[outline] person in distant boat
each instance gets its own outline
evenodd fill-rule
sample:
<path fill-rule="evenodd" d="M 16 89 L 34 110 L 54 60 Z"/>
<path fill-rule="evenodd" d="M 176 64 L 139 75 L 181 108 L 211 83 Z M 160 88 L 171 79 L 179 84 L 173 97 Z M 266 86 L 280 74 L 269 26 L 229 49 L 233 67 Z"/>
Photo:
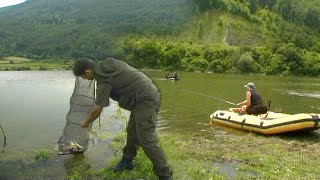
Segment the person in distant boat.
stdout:
<path fill-rule="evenodd" d="M 111 169 L 114 171 L 133 170 L 133 160 L 137 154 L 138 147 L 140 146 L 153 164 L 153 171 L 159 178 L 159 180 L 172 180 L 172 171 L 168 164 L 164 153 L 160 147 L 156 132 L 157 117 L 156 115 L 160 105 L 160 94 L 158 89 L 151 79 L 145 75 L 145 74 L 124 62 L 111 57 L 96 63 L 87 58 L 80 58 L 75 62 L 73 70 L 75 76 L 80 76 L 85 79 L 91 80 L 95 79 L 97 82 L 97 97 L 95 101 L 95 104 L 81 124 L 81 127 L 85 128 L 101 114 L 103 107 L 109 106 L 109 98 L 111 98 L 119 103 L 119 106 L 131 112 L 127 127 L 127 140 L 123 152 L 122 159 Z"/>
<path fill-rule="evenodd" d="M 174 73 L 167 73 L 165 76 L 167 79 L 170 78 L 178 79 L 178 75 L 177 72 L 172 72 Z"/>
<path fill-rule="evenodd" d="M 170 78 L 171 76 L 169 72 L 167 74 L 166 72 L 165 78 Z"/>
<path fill-rule="evenodd" d="M 255 115 L 264 113 L 268 112 L 267 111 L 266 105 L 265 107 L 262 102 L 262 98 L 260 94 L 256 91 L 256 87 L 254 83 L 250 82 L 243 86 L 247 88 L 246 95 L 246 100 L 243 101 L 237 104 L 236 105 L 242 108 L 230 108 L 229 111 L 231 111 L 243 114 L 247 113 L 247 114 L 251 115 L 251 114 Z"/>
<path fill-rule="evenodd" d="M 177 80 L 178 76 L 177 72 L 173 72 L 172 74 L 172 78 L 176 78 Z"/>

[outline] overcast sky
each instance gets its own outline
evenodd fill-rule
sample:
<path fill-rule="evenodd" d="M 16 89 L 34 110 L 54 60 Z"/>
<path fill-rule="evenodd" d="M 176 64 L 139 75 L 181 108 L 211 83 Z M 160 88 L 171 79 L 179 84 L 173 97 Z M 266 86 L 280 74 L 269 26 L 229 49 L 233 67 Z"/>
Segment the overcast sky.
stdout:
<path fill-rule="evenodd" d="M 0 0 L 0 7 L 2 7 L 18 4 L 23 2 L 26 0 Z"/>

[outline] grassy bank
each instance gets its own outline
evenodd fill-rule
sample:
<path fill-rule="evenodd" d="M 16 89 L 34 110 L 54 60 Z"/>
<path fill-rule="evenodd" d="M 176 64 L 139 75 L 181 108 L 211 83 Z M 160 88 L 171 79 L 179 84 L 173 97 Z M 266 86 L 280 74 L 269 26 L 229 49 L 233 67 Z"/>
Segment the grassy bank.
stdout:
<path fill-rule="evenodd" d="M 275 136 L 265 136 L 249 133 L 240 133 L 239 135 L 231 134 L 227 135 L 212 128 L 210 131 L 189 135 L 167 135 L 161 137 L 161 142 L 167 156 L 168 160 L 174 171 L 174 179 L 243 179 L 319 179 L 317 172 L 317 168 L 320 164 L 317 158 L 317 151 L 320 147 L 318 140 L 319 136 L 318 132 L 310 132 L 298 133 Z M 121 174 L 115 174 L 105 169 L 99 172 L 104 179 L 137 179 L 141 178 L 150 179 L 154 179 L 151 173 L 151 163 L 141 152 L 136 161 L 136 169 L 132 172 L 126 172 Z"/>
<path fill-rule="evenodd" d="M 170 165 L 174 172 L 174 179 L 184 180 L 213 179 L 319 179 L 317 172 L 320 163 L 317 159 L 317 153 L 320 146 L 318 140 L 320 136 L 318 132 L 309 132 L 272 136 L 267 136 L 237 131 L 228 132 L 208 127 L 207 131 L 186 135 L 168 134 L 160 136 L 161 144 L 167 156 Z M 142 150 L 140 150 L 137 157 L 134 161 L 135 167 L 133 171 L 125 171 L 121 173 L 115 173 L 109 170 L 109 167 L 115 164 L 119 159 L 121 155 L 121 148 L 123 144 L 125 136 L 121 134 L 109 145 L 108 150 L 112 151 L 116 156 L 105 168 L 96 170 L 89 168 L 84 168 L 81 166 L 90 166 L 88 162 L 82 162 L 67 171 L 66 179 L 157 179 L 152 172 L 152 164 L 144 154 Z M 56 156 L 52 156 L 52 152 L 45 150 L 40 150 L 31 155 L 24 155 L 19 157 L 23 159 L 31 157 L 33 162 L 29 162 L 25 165 L 14 166 L 12 162 L 18 162 L 26 160 L 12 160 L 13 157 L 9 158 L 1 157 L 1 171 L 10 169 L 10 172 L 21 178 L 47 178 L 51 176 L 53 168 L 57 166 L 58 161 Z M 71 164 L 78 159 L 81 159 L 81 155 L 77 155 L 67 161 Z M 11 165 L 6 162 L 11 162 Z"/>
<path fill-rule="evenodd" d="M 7 58 L 0 59 L 0 71 L 11 71 L 40 70 L 67 70 L 72 69 L 73 62 L 70 60 L 64 60 L 66 61 L 58 60 L 44 60 L 44 61 L 28 59 L 24 58 L 16 57 L 5 57 Z"/>

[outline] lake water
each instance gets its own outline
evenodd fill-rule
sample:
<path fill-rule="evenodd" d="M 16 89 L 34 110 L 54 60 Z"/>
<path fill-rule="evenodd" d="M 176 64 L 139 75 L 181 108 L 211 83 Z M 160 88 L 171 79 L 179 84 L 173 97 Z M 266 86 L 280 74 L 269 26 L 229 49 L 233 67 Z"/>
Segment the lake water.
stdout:
<path fill-rule="evenodd" d="M 155 71 L 147 71 L 146 74 L 152 78 L 159 88 L 161 93 L 161 106 L 158 120 L 160 131 L 193 132 L 201 130 L 204 126 L 200 125 L 208 123 L 210 114 L 215 111 L 221 109 L 227 109 L 233 106 L 223 101 L 216 100 L 215 98 L 237 103 L 245 99 L 245 89 L 243 86 L 249 81 L 255 82 L 258 90 L 264 98 L 272 101 L 271 108 L 281 108 L 283 112 L 292 114 L 304 112 L 309 113 L 313 112 L 320 113 L 320 78 L 274 77 L 247 75 L 202 74 L 200 73 L 180 73 L 181 81 L 174 81 L 163 79 L 165 72 Z M 12 148 L 20 150 L 25 150 L 36 149 L 42 147 L 55 145 L 61 134 L 66 121 L 66 115 L 69 110 L 69 101 L 73 91 L 75 79 L 71 71 L 20 71 L 4 72 L 0 72 L 0 121 L 7 134 L 8 148 Z M 115 105 L 105 109 L 101 118 L 106 121 L 110 121 L 110 117 L 115 111 Z"/>
<path fill-rule="evenodd" d="M 253 81 L 256 85 L 263 98 L 271 100 L 271 109 L 280 108 L 285 113 L 320 113 L 320 78 L 314 78 L 280 77 L 275 77 L 256 75 L 237 75 L 215 74 L 189 73 L 185 72 L 180 74 L 181 81 L 176 81 L 166 80 L 164 77 L 165 72 L 157 71 L 147 71 L 146 74 L 152 78 L 161 91 L 161 106 L 158 118 L 158 127 L 159 133 L 164 133 L 168 132 L 184 134 L 185 133 L 198 132 L 208 129 L 209 115 L 218 109 L 229 109 L 232 105 L 226 103 L 224 100 L 236 103 L 244 100 L 246 90 L 243 86 L 249 81 Z M 9 72 L 2 71 L 0 74 L 0 122 L 6 133 L 8 146 L 6 148 L 6 153 L 17 151 L 29 151 L 36 150 L 40 148 L 47 148 L 51 149 L 56 146 L 58 140 L 61 135 L 66 122 L 66 116 L 69 110 L 69 102 L 74 88 L 75 78 L 71 71 L 21 71 Z M 95 132 L 109 131 L 115 133 L 120 130 L 122 122 L 116 121 L 113 117 L 117 108 L 116 104 L 111 104 L 111 107 L 105 108 L 101 118 L 102 127 Z M 108 152 L 93 135 L 93 144 L 92 148 L 97 148 L 96 153 L 102 152 L 100 156 L 93 156 L 88 158 L 98 166 L 106 162 L 101 160 L 101 155 L 106 157 Z M 0 133 L 0 143 L 3 144 L 3 135 Z M 98 123 L 96 120 L 94 125 L 96 128 Z M 124 112 L 127 117 L 129 112 Z M 98 148 L 100 144 L 102 148 Z"/>

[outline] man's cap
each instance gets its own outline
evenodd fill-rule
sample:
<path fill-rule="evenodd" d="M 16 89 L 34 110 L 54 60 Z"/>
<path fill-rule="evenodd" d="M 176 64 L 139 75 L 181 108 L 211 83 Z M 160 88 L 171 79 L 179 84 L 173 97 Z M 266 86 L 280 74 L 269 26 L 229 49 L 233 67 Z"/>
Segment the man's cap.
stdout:
<path fill-rule="evenodd" d="M 244 86 L 244 87 L 249 88 L 251 90 L 255 90 L 256 88 L 255 84 L 251 82 L 249 82 L 245 85 Z"/>
<path fill-rule="evenodd" d="M 110 58 L 107 58 L 103 61 L 97 62 L 94 67 L 94 71 L 99 75 L 106 77 L 109 77 L 114 76 L 118 74 L 124 70 L 125 68 L 125 63 L 114 58 L 108 57 Z"/>

